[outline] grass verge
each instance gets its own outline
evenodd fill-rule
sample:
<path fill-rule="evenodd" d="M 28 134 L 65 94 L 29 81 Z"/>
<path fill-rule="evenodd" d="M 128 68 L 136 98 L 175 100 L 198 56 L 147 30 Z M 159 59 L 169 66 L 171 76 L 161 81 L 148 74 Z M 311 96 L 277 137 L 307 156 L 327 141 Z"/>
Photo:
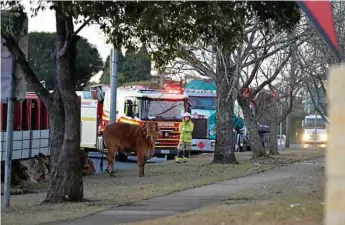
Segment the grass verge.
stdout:
<path fill-rule="evenodd" d="M 246 153 L 238 153 L 237 157 L 240 163 L 239 165 L 230 165 L 210 164 L 213 156 L 201 156 L 191 160 L 191 162 L 183 164 L 175 164 L 171 162 L 156 164 L 148 164 L 145 169 L 146 178 L 137 178 L 137 170 L 133 169 L 119 172 L 115 178 L 110 178 L 108 174 L 86 177 L 84 179 L 84 197 L 90 201 L 79 203 L 71 203 L 52 205 L 39 205 L 44 199 L 46 193 L 18 195 L 11 197 L 11 209 L 2 213 L 2 223 L 7 224 L 30 225 L 80 217 L 108 209 L 117 205 L 122 205 L 167 194 L 178 191 L 205 185 L 220 181 L 241 177 L 260 172 L 270 169 L 278 165 L 291 163 L 297 161 L 317 157 L 322 155 L 322 151 L 316 150 L 305 150 L 301 152 L 292 149 L 290 153 L 282 154 L 274 158 L 279 158 L 277 165 L 275 160 L 270 163 L 264 164 L 253 163 L 249 161 L 250 156 Z"/>

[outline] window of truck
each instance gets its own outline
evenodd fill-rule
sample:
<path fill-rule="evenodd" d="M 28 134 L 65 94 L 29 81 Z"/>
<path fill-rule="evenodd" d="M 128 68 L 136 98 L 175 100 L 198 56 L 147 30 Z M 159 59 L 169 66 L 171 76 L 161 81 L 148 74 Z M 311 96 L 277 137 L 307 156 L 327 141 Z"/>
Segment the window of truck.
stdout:
<path fill-rule="evenodd" d="M 143 98 L 141 101 L 141 119 L 146 120 L 176 120 L 178 121 L 182 119 L 183 115 L 185 112 L 185 101 L 183 100 L 161 99 L 157 99 Z"/>
<path fill-rule="evenodd" d="M 316 122 L 314 118 L 309 118 L 311 119 L 305 119 L 305 121 L 304 128 L 306 129 L 310 129 L 315 128 L 315 124 L 316 124 L 316 128 L 321 129 L 325 129 L 326 127 L 326 123 L 323 118 L 318 118 L 317 117 Z"/>
<path fill-rule="evenodd" d="M 209 97 L 193 96 L 189 96 L 189 101 L 191 105 L 191 108 L 196 109 L 214 110 L 216 109 L 216 98 L 214 97 Z"/>

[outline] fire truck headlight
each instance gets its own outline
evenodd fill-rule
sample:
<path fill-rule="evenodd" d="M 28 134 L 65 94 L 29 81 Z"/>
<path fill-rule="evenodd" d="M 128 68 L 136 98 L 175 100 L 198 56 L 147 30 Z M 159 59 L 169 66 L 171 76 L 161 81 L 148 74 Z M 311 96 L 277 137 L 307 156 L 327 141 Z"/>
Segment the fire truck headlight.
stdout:
<path fill-rule="evenodd" d="M 303 141 L 308 141 L 310 139 L 310 135 L 305 133 L 303 136 Z"/>

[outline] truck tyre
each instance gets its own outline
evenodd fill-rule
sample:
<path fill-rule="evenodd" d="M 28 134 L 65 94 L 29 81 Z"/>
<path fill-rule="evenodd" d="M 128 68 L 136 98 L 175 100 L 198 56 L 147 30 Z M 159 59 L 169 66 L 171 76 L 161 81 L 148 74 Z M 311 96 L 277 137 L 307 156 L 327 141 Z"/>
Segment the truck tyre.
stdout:
<path fill-rule="evenodd" d="M 117 160 L 121 162 L 127 161 L 128 160 L 128 156 L 126 154 L 119 152 L 118 152 L 117 156 Z"/>
<path fill-rule="evenodd" d="M 170 154 L 168 155 L 167 156 L 167 160 L 174 160 L 175 159 L 175 155 L 171 154 Z"/>

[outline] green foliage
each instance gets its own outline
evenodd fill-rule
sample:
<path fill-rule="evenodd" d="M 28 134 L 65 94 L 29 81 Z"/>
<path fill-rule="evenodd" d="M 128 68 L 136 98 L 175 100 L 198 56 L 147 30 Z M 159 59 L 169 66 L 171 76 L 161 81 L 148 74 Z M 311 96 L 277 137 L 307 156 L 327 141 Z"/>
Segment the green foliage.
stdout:
<path fill-rule="evenodd" d="M 146 49 L 147 48 L 142 47 L 137 53 L 130 52 L 125 57 L 120 51 L 118 54 L 118 59 L 117 82 L 119 86 L 124 84 L 126 82 L 130 82 L 150 80 L 151 76 L 151 61 L 150 56 Z M 105 63 L 105 67 L 103 69 L 103 73 L 100 82 L 104 84 L 110 84 L 110 56 L 108 56 Z"/>
<path fill-rule="evenodd" d="M 277 30 L 288 29 L 298 22 L 300 16 L 297 4 L 293 2 L 220 2 L 207 1 L 207 2 L 175 2 L 145 2 L 145 6 L 140 5 L 139 9 L 133 5 L 137 4 L 132 2 L 126 6 L 128 10 L 125 10 L 124 19 L 128 25 L 135 21 L 135 26 L 126 25 L 121 27 L 117 25 L 110 28 L 106 26 L 105 32 L 114 35 L 109 36 L 111 41 L 117 46 L 128 46 L 133 47 L 133 36 L 150 47 L 152 43 L 158 50 L 153 52 L 153 56 L 158 66 L 175 57 L 178 53 L 177 42 L 192 43 L 198 40 L 204 43 L 204 45 L 215 44 L 227 51 L 231 51 L 241 41 L 243 28 L 246 22 L 251 20 L 254 16 L 258 16 L 262 22 L 267 23 L 267 28 L 271 27 Z M 114 34 L 121 33 L 121 29 L 125 30 L 123 38 Z M 124 44 L 123 40 L 128 40 Z"/>
<path fill-rule="evenodd" d="M 138 50 L 137 40 L 150 48 L 155 48 L 152 55 L 158 67 L 177 56 L 178 56 L 177 42 L 182 42 L 187 44 L 197 41 L 202 41 L 205 45 L 216 44 L 227 51 L 232 51 L 241 40 L 245 23 L 256 17 L 266 24 L 268 29 L 280 31 L 292 28 L 300 20 L 300 14 L 296 2 L 260 2 L 252 1 L 244 2 L 222 1 L 224 2 L 206 1 L 202 2 L 198 1 L 167 1 L 135 2 L 131 1 L 123 2 L 93 1 L 83 2 L 76 1 L 67 3 L 64 9 L 65 13 L 73 16 L 77 23 L 81 23 L 91 18 L 93 23 L 97 23 L 108 37 L 108 41 L 113 44 L 118 49 L 124 47 L 131 52 Z M 54 3 L 51 8 L 55 8 Z"/>
<path fill-rule="evenodd" d="M 125 82 L 124 73 L 123 75 L 123 70 L 125 58 L 121 51 L 117 51 L 117 57 L 118 61 L 117 66 L 118 66 L 117 71 L 117 80 L 118 84 Z M 104 64 L 103 71 L 102 75 L 100 79 L 100 83 L 105 84 L 110 84 L 111 71 L 110 68 L 110 55 L 108 55 Z"/>
<path fill-rule="evenodd" d="M 28 31 L 24 29 L 25 27 L 25 23 L 27 19 L 27 17 L 26 13 L 25 13 L 22 5 L 18 4 L 14 1 L 5 1 L 0 3 L 1 9 L 1 33 L 7 34 L 11 34 L 13 38 L 17 41 L 19 41 L 23 36 L 27 34 Z"/>
<path fill-rule="evenodd" d="M 56 49 L 55 45 L 56 39 L 56 33 L 34 32 L 29 34 L 29 62 L 31 66 L 37 77 L 41 80 L 45 80 L 47 89 L 53 89 L 56 84 L 56 68 L 55 64 L 56 56 Z M 96 47 L 92 46 L 85 38 L 81 37 L 77 43 L 77 48 L 76 67 L 75 71 L 77 79 L 77 90 L 82 90 L 91 77 L 96 73 L 103 69 L 103 63 Z"/>
<path fill-rule="evenodd" d="M 161 1 L 141 2 L 125 1 L 127 2 L 95 1 L 73 1 L 64 4 L 63 12 L 67 15 L 71 15 L 76 23 L 79 24 L 89 21 L 100 25 L 100 27 L 108 37 L 108 41 L 114 44 L 117 49 L 124 47 L 131 52 L 138 50 L 137 40 L 138 40 L 147 47 L 156 49 L 151 52 L 157 66 L 159 67 L 178 55 L 178 50 L 177 43 L 182 42 L 187 44 L 192 43 L 198 40 L 202 42 L 206 45 L 215 44 L 227 51 L 232 51 L 241 40 L 245 23 L 256 17 L 266 24 L 268 29 L 280 31 L 281 30 L 288 30 L 294 26 L 300 19 L 300 12 L 295 2 L 284 2 L 278 1 L 274 2 L 256 1 L 239 2 L 227 1 Z M 39 5 L 34 9 L 34 13 L 41 9 L 48 8 L 53 9 L 57 9 L 57 3 L 48 1 L 43 4 L 41 0 Z"/>

